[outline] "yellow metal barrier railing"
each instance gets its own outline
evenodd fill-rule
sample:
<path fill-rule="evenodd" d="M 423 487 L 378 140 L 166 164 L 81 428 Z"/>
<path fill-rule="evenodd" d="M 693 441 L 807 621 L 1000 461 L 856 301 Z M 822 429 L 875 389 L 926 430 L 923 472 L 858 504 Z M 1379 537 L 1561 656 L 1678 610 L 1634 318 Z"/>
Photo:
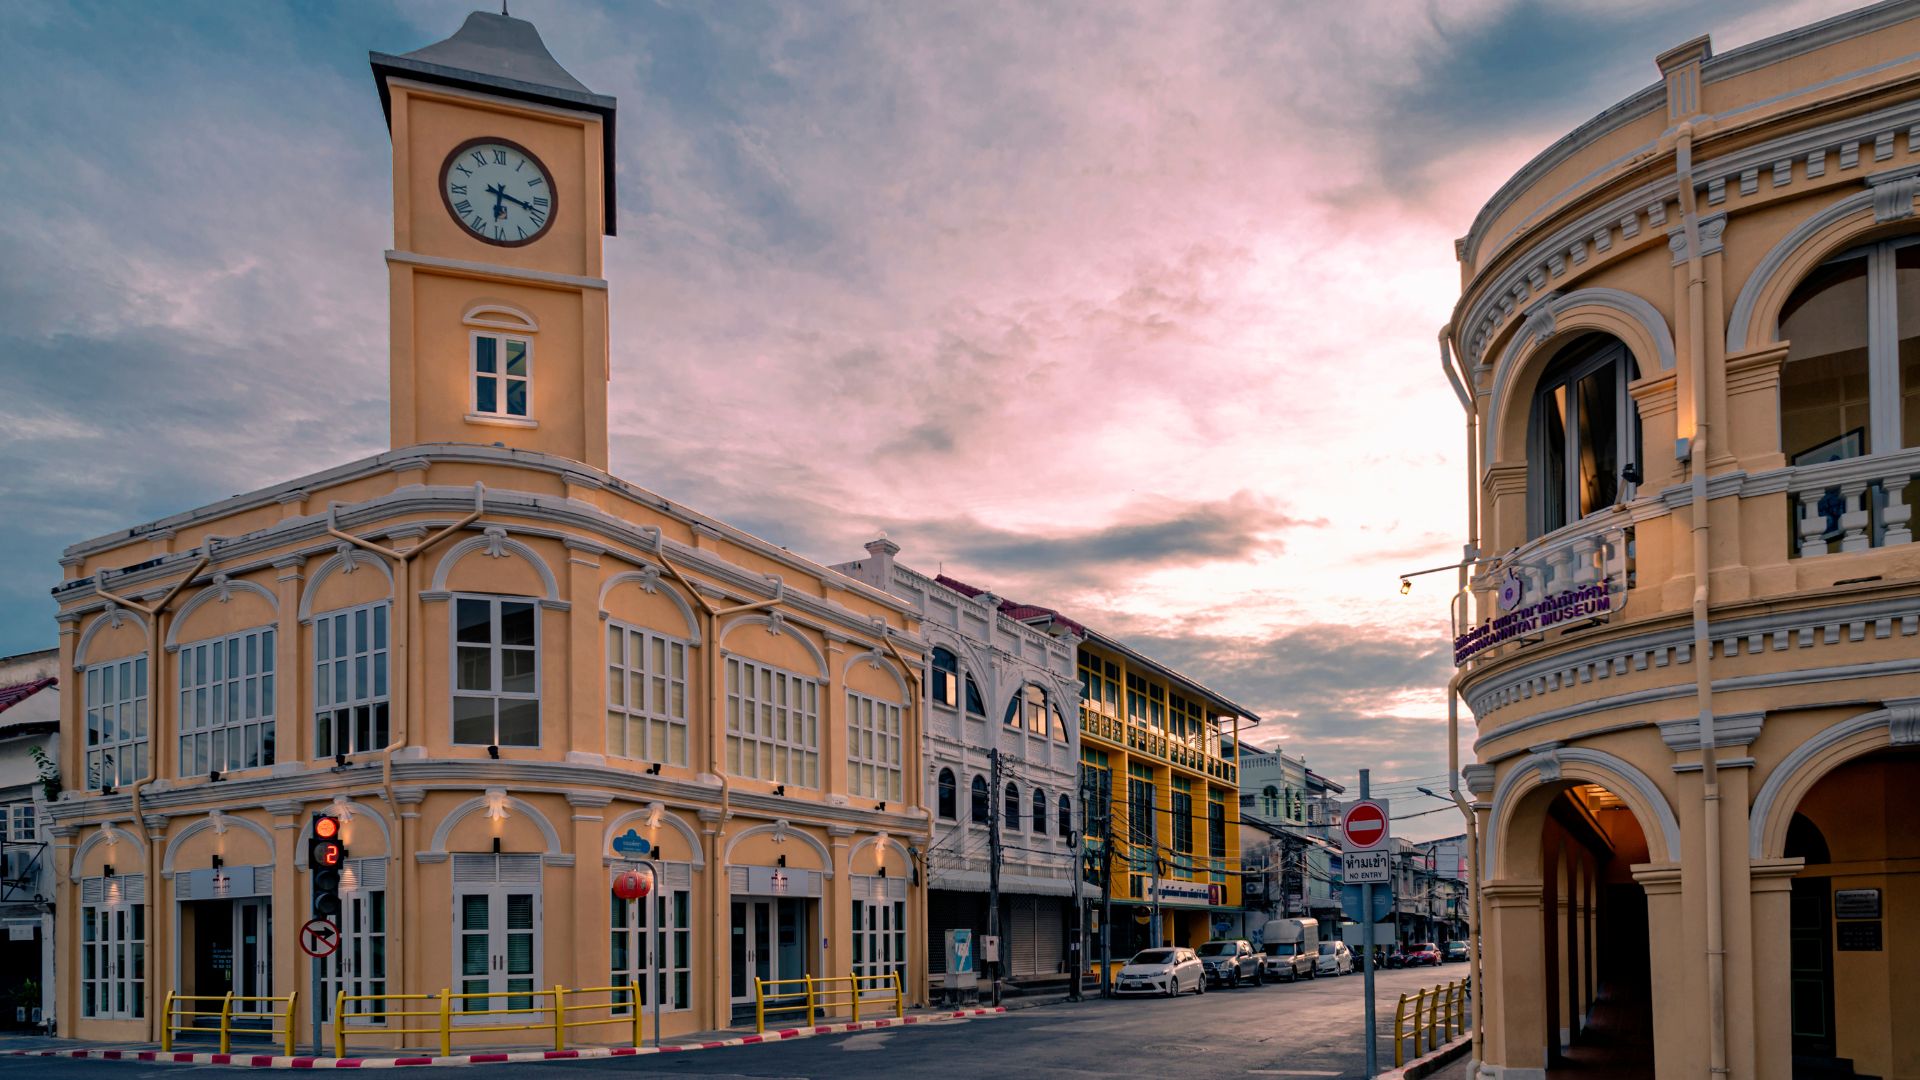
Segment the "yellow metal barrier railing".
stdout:
<path fill-rule="evenodd" d="M 161 1034 L 161 1051 L 171 1053 L 175 1035 L 185 1033 L 218 1035 L 220 1053 L 230 1053 L 233 1035 L 263 1036 L 280 1041 L 286 1056 L 294 1055 L 293 1009 L 298 995 L 295 991 L 283 996 L 183 995 L 169 990 L 163 1004 Z M 264 1028 L 245 1023 L 257 1019 L 267 1020 Z M 217 1001 L 219 1008 L 204 1008 L 197 1004 Z M 235 1013 L 235 1005 L 241 1006 L 241 1012 Z"/>
<path fill-rule="evenodd" d="M 566 1050 L 568 1031 L 616 1024 L 630 1032 L 633 1046 L 642 1045 L 642 1009 L 637 981 L 622 985 L 571 989 L 563 986 L 504 992 L 456 993 L 444 988 L 436 994 L 336 995 L 334 1014 L 334 1056 L 345 1057 L 348 1034 L 374 1034 L 437 1037 L 440 1057 L 451 1055 L 454 1034 L 524 1031 L 550 1034 L 554 1051 Z M 395 1009 L 388 1004 L 396 1002 L 402 1004 L 433 1002 L 431 1009 Z M 496 1017 L 529 1017 L 523 1022 L 491 1022 Z M 431 1026 L 407 1026 L 408 1020 L 431 1019 Z M 579 1001 L 583 995 L 605 995 L 605 1001 Z M 491 1008 L 492 999 L 507 998 L 506 1008 Z M 581 1013 L 604 1012 L 599 1018 L 581 1018 Z M 365 1002 L 377 1003 L 379 1008 L 367 1009 L 356 1007 Z M 387 1022 L 399 1018 L 400 1026 Z"/>
<path fill-rule="evenodd" d="M 819 1013 L 847 1008 L 853 1021 L 860 1021 L 863 1006 L 879 1006 L 891 1012 L 895 1018 L 904 1018 L 904 994 L 898 971 L 882 975 L 862 975 L 831 977 L 804 977 L 775 980 L 756 979 L 755 1019 L 757 1032 L 764 1033 L 768 1014 L 804 1013 L 806 1026 L 813 1026 Z M 781 987 L 799 988 L 785 991 Z"/>
<path fill-rule="evenodd" d="M 1393 1042 L 1395 1067 L 1405 1064 L 1408 1039 L 1412 1042 L 1413 1057 L 1418 1057 L 1457 1037 L 1465 1031 L 1466 1002 L 1470 987 L 1465 981 L 1455 981 L 1437 987 L 1421 989 L 1411 998 L 1404 994 L 1400 995 L 1394 1019 Z M 1408 1027 L 1408 1005 L 1412 1002 L 1411 1027 Z"/>

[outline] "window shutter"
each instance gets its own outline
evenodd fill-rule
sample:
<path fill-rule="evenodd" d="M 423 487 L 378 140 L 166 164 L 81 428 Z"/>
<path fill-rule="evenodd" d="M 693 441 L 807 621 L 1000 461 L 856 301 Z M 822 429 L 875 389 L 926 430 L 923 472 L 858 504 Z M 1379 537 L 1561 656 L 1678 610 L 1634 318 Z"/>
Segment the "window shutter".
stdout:
<path fill-rule="evenodd" d="M 494 856 L 498 863 L 498 880 L 501 885 L 540 885 L 542 877 L 542 857 L 538 855 L 516 854 Z"/>
<path fill-rule="evenodd" d="M 672 889 L 691 889 L 691 865 L 687 863 L 667 863 L 662 868 L 662 873 L 665 880 L 665 887 Z"/>
<path fill-rule="evenodd" d="M 121 894 L 121 902 L 131 904 L 144 904 L 146 900 L 145 878 L 143 874 L 123 876 L 117 880 L 122 881 Z"/>
<path fill-rule="evenodd" d="M 261 864 L 253 866 L 253 890 L 252 895 L 261 896 L 271 896 L 273 892 L 273 882 L 274 866 L 270 864 Z"/>
<path fill-rule="evenodd" d="M 734 866 L 729 868 L 729 887 L 732 894 L 743 895 L 748 892 L 748 872 L 745 866 Z"/>
<path fill-rule="evenodd" d="M 384 857 L 369 857 L 349 860 L 343 878 L 343 889 L 382 889 L 386 888 L 387 866 L 388 860 Z"/>
<path fill-rule="evenodd" d="M 81 880 L 81 900 L 83 904 L 98 904 L 104 902 L 105 892 L 104 879 L 100 877 L 88 877 Z"/>
<path fill-rule="evenodd" d="M 175 874 L 172 880 L 176 900 L 187 901 L 198 899 L 194 889 L 194 875 L 185 871 Z"/>
<path fill-rule="evenodd" d="M 455 885 L 490 885 L 496 883 L 496 872 L 493 864 L 496 856 L 479 854 L 453 854 L 453 881 Z"/>

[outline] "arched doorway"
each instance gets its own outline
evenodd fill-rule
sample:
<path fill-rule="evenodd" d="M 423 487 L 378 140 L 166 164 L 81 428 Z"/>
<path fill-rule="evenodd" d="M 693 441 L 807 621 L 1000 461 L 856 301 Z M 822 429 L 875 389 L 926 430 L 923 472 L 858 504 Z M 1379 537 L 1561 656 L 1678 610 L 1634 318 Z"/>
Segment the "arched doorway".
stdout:
<path fill-rule="evenodd" d="M 1650 915 L 1649 894 L 1660 892 L 1662 923 L 1677 919 L 1679 872 L 1666 855 L 1677 829 L 1652 785 L 1630 786 L 1631 801 L 1600 782 L 1565 778 L 1525 786 L 1520 780 L 1496 798 L 1497 876 L 1483 887 L 1489 1063 L 1518 1069 L 1544 1069 L 1549 1077 L 1651 1076 L 1655 1071 L 1654 987 L 1651 967 L 1657 923 Z M 1659 850 L 1652 852 L 1642 812 L 1660 815 L 1653 824 Z"/>
<path fill-rule="evenodd" d="M 1920 1075 L 1920 1031 L 1907 1019 L 1920 1012 L 1920 927 L 1910 915 L 1920 911 L 1920 749 L 1880 749 L 1841 763 L 1809 786 L 1789 823 L 1783 855 L 1806 860 L 1793 879 L 1789 925 L 1790 1011 L 1796 1078 Z"/>

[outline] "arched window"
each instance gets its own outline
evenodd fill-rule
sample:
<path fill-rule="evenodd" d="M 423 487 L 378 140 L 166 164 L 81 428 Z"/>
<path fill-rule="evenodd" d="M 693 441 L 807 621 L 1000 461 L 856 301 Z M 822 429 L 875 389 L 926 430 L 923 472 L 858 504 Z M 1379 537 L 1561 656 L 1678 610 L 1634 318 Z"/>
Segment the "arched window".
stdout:
<path fill-rule="evenodd" d="M 937 783 L 937 812 L 942 819 L 953 820 L 957 814 L 957 787 L 955 775 L 950 768 L 941 768 Z"/>
<path fill-rule="evenodd" d="M 1048 730 L 1048 718 L 1049 706 L 1046 691 L 1038 685 L 1029 683 L 1022 686 L 1009 702 L 1003 718 L 1005 724 L 1012 726 L 1024 726 L 1026 730 L 1034 734 L 1045 735 Z M 1064 739 L 1064 727 L 1060 728 L 1060 737 Z"/>
<path fill-rule="evenodd" d="M 976 775 L 971 782 L 971 819 L 974 823 L 987 824 L 991 815 L 990 788 L 984 776 Z"/>
<path fill-rule="evenodd" d="M 1010 783 L 1006 786 L 1005 793 L 1004 822 L 1007 828 L 1017 830 L 1020 826 L 1021 816 L 1021 807 L 1017 785 Z"/>
<path fill-rule="evenodd" d="M 1073 829 L 1073 819 L 1071 801 L 1068 795 L 1063 794 L 1058 797 L 1058 814 L 1057 819 L 1058 833 L 1063 839 L 1071 836 Z"/>
<path fill-rule="evenodd" d="M 1783 306 L 1779 321 L 1780 338 L 1789 344 L 1779 386 L 1781 448 L 1789 465 L 1804 466 L 1920 446 L 1920 237 L 1907 237 L 1852 250 L 1822 265 L 1801 282 Z M 1910 506 L 1914 496 L 1875 484 L 1867 492 L 1843 492 L 1841 488 L 1796 493 L 1796 515 L 1806 520 L 1799 534 L 1802 552 L 1824 553 L 1830 539 L 1859 539 L 1875 547 L 1885 541 L 1882 509 L 1902 500 Z M 1866 509 L 1871 524 L 1848 536 L 1840 520 L 1845 513 Z"/>
<path fill-rule="evenodd" d="M 964 682 L 966 701 L 966 710 L 968 714 L 985 718 L 987 714 L 983 698 L 975 681 L 971 674 L 965 674 Z"/>
<path fill-rule="evenodd" d="M 1065 721 L 1060 709 L 1056 707 L 1049 707 L 1048 712 L 1051 717 L 1054 739 L 1064 742 L 1069 738 Z"/>
<path fill-rule="evenodd" d="M 1035 835 L 1045 835 L 1047 831 L 1048 800 L 1044 790 L 1036 788 L 1032 796 L 1032 830 Z"/>
<path fill-rule="evenodd" d="M 951 708 L 958 706 L 958 664 L 955 654 L 943 647 L 936 647 L 932 650 L 930 695 L 933 703 Z"/>
<path fill-rule="evenodd" d="M 1274 785 L 1266 785 L 1262 793 L 1262 813 L 1264 817 L 1273 818 L 1281 816 L 1281 806 L 1280 793 Z"/>
<path fill-rule="evenodd" d="M 1567 346 L 1548 364 L 1537 385 L 1530 418 L 1529 487 L 1529 535 L 1537 537 L 1556 530 L 1615 504 L 1624 495 L 1622 471 L 1640 460 L 1637 415 L 1626 390 L 1634 375 L 1633 359 L 1619 340 L 1603 335 L 1588 335 Z"/>

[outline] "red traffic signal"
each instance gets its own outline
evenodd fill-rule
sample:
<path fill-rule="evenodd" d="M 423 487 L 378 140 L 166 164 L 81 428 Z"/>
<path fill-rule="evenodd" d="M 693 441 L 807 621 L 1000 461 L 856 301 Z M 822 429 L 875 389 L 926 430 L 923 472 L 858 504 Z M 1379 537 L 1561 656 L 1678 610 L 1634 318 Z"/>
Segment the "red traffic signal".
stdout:
<path fill-rule="evenodd" d="M 314 837 L 318 839 L 329 840 L 337 838 L 340 831 L 340 822 L 338 818 L 326 815 L 319 815 L 314 820 Z"/>

